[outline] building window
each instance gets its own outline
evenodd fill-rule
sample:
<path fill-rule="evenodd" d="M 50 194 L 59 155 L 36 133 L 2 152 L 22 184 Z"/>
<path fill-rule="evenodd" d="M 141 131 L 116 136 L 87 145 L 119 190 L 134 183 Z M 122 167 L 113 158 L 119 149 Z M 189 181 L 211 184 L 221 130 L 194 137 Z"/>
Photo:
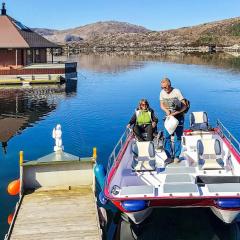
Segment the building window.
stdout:
<path fill-rule="evenodd" d="M 27 65 L 32 64 L 33 60 L 33 56 L 32 51 L 33 50 L 29 49 L 27 51 L 26 61 Z"/>

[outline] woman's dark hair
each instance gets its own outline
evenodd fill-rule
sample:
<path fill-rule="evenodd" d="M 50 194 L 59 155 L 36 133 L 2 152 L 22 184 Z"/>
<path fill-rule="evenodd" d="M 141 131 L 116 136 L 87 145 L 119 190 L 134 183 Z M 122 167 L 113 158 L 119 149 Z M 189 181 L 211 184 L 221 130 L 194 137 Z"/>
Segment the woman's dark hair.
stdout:
<path fill-rule="evenodd" d="M 139 102 L 138 108 L 140 109 L 141 108 L 141 104 L 144 103 L 146 104 L 147 108 L 149 108 L 149 104 L 147 100 L 148 99 L 141 99 Z"/>

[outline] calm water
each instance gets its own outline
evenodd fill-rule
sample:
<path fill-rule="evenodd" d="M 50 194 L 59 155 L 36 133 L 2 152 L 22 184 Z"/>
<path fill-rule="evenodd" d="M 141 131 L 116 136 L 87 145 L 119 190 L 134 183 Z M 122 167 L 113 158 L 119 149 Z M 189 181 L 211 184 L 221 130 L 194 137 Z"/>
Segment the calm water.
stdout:
<path fill-rule="evenodd" d="M 191 111 L 207 111 L 212 124 L 219 118 L 239 140 L 240 138 L 240 106 L 239 102 L 240 94 L 240 59 L 221 55 L 181 56 L 148 57 L 144 56 L 97 56 L 87 55 L 79 57 L 73 57 L 71 59 L 79 62 L 78 69 L 79 73 L 77 87 L 73 83 L 65 89 L 58 86 L 11 89 L 0 89 L 0 141 L 4 142 L 0 154 L 0 238 L 2 240 L 8 228 L 7 217 L 14 209 L 17 198 L 7 195 L 6 188 L 8 183 L 19 176 L 18 152 L 23 149 L 25 159 L 30 160 L 35 159 L 51 152 L 53 148 L 52 129 L 58 123 L 62 124 L 63 134 L 63 141 L 66 151 L 79 156 L 92 155 L 92 147 L 97 147 L 99 160 L 105 163 L 111 151 L 124 129 L 140 98 L 147 98 L 161 120 L 162 114 L 159 108 L 159 101 L 160 81 L 163 76 L 167 76 L 171 79 L 174 86 L 181 89 L 184 96 L 191 101 Z M 195 227 L 193 233 L 194 237 L 199 230 Z M 186 116 L 186 126 L 188 126 L 188 116 Z M 210 237 L 204 239 L 219 239 Z"/>

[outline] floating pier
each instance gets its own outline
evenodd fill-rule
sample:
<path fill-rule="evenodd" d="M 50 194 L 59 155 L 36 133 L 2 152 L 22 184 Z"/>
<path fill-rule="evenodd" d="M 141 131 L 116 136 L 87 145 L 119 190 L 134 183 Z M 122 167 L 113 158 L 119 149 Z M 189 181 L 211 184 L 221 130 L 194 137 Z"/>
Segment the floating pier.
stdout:
<path fill-rule="evenodd" d="M 57 151 L 34 161 L 23 161 L 23 152 L 20 153 L 20 186 L 19 201 L 16 206 L 15 212 L 8 232 L 4 240 L 40 239 L 42 240 L 49 239 L 76 239 L 93 240 L 102 239 L 102 231 L 99 224 L 99 218 L 95 195 L 95 185 L 93 169 L 96 158 L 96 151 L 94 148 L 94 153 L 92 157 L 85 158 L 81 158 L 61 151 Z"/>
<path fill-rule="evenodd" d="M 32 64 L 21 68 L 15 69 L 4 69 L 0 67 L 0 85 L 14 85 L 35 84 L 54 84 L 67 81 L 69 79 L 77 79 L 77 63 L 75 62 L 70 63 L 64 62 L 60 62 L 58 63 L 35 64 Z"/>

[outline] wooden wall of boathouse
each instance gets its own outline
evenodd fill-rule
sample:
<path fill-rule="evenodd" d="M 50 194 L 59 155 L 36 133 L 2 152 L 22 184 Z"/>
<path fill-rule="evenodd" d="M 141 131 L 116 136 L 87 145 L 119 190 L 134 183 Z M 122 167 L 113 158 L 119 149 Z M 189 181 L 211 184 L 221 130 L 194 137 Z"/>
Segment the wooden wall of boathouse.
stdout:
<path fill-rule="evenodd" d="M 0 49 L 0 66 L 5 67 L 11 66 L 12 65 L 16 65 L 16 56 L 15 49 Z M 18 65 L 23 65 L 23 50 L 18 50 L 17 61 Z"/>
<path fill-rule="evenodd" d="M 43 48 L 41 49 L 0 49 L 0 67 L 13 67 L 25 66 L 34 63 L 46 63 L 47 61 L 47 49 Z M 17 54 L 16 52 L 17 50 Z"/>

